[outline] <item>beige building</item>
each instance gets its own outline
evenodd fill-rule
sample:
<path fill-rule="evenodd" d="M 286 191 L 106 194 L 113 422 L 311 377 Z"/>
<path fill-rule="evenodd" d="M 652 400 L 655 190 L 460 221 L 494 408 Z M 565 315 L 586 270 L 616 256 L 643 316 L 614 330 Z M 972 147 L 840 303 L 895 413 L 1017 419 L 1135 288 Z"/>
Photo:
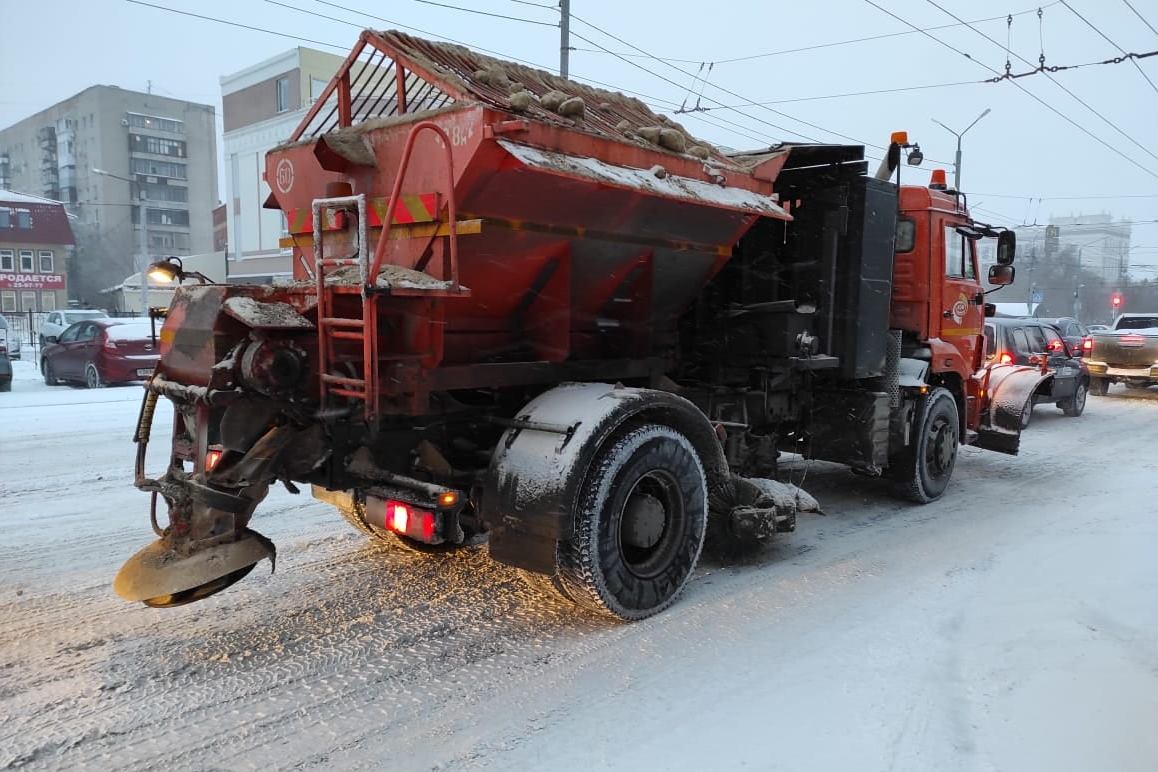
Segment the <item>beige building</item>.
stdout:
<path fill-rule="evenodd" d="M 281 249 L 278 242 L 287 232 L 283 212 L 262 208 L 271 191 L 264 179 L 264 159 L 267 151 L 288 139 L 344 61 L 343 57 L 300 47 L 220 79 L 223 105 L 229 281 L 237 283 L 275 283 L 292 279 L 291 251 Z"/>
<path fill-rule="evenodd" d="M 142 308 L 167 308 L 172 300 L 175 284 L 155 280 L 147 276 L 147 306 L 143 306 L 144 297 L 141 288 L 140 273 L 134 273 L 127 277 L 118 285 L 104 289 L 101 294 L 105 297 L 101 305 L 111 311 L 122 313 L 142 314 Z M 200 272 L 213 282 L 223 284 L 226 280 L 226 255 L 224 251 L 181 257 L 183 270 Z M 200 283 L 194 279 L 187 279 L 183 284 L 194 285 Z"/>

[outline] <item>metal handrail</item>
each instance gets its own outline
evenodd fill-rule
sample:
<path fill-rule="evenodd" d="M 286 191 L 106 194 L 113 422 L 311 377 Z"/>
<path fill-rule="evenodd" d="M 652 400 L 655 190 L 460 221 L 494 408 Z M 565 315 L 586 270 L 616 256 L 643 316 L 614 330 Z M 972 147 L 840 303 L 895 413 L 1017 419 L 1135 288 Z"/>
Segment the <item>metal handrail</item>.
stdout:
<path fill-rule="evenodd" d="M 450 280 L 452 287 L 458 288 L 457 261 L 457 216 L 454 187 L 453 152 L 449 136 L 442 127 L 428 120 L 415 124 L 409 132 L 388 202 L 381 234 L 375 249 L 373 262 L 366 280 L 368 287 L 376 284 L 392 225 L 395 206 L 401 194 L 402 185 L 416 138 L 424 130 L 431 130 L 442 140 L 446 155 L 449 186 L 447 198 L 449 221 L 449 256 L 444 255 L 443 266 L 444 276 Z"/>

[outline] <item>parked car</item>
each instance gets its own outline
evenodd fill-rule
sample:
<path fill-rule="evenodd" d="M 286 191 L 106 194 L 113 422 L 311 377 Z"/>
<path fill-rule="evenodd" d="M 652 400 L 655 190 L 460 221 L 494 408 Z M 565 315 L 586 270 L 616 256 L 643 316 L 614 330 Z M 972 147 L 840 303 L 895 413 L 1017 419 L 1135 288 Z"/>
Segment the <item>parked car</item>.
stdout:
<path fill-rule="evenodd" d="M 66 309 L 52 312 L 42 321 L 39 332 L 39 341 L 42 348 L 46 345 L 49 337 L 59 337 L 67 327 L 78 322 L 93 319 L 104 319 L 109 317 L 105 311 L 96 309 Z"/>
<path fill-rule="evenodd" d="M 97 388 L 106 384 L 139 380 L 150 377 L 159 358 L 158 344 L 153 337 L 153 326 L 148 320 L 99 318 L 79 322 L 68 327 L 59 337 L 49 335 L 48 344 L 42 351 L 40 366 L 46 384 L 55 385 L 63 381 L 83 383 L 90 388 Z"/>
<path fill-rule="evenodd" d="M 0 392 L 10 391 L 11 387 L 13 371 L 8 351 L 8 326 L 6 321 L 3 316 L 0 316 Z"/>
<path fill-rule="evenodd" d="M 19 360 L 21 357 L 21 341 L 17 332 L 13 330 L 7 320 L 2 316 L 0 316 L 0 347 L 5 351 L 6 357 L 10 360 Z"/>
<path fill-rule="evenodd" d="M 1042 320 L 1013 318 L 988 318 L 985 327 L 987 365 L 1004 364 L 1040 366 L 1044 363 L 1053 376 L 1033 397 L 1022 414 L 1022 428 L 1029 425 L 1034 405 L 1042 403 L 1053 403 L 1068 416 L 1077 417 L 1084 411 L 1090 383 L 1089 372 L 1084 362 L 1076 356 L 1063 339 L 1058 329 Z"/>

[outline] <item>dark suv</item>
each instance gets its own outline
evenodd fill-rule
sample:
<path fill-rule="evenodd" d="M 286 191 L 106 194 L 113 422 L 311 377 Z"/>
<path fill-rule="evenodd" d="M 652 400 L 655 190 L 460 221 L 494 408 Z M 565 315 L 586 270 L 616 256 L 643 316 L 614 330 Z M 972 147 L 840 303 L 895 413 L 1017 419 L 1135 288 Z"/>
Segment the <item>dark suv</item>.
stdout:
<path fill-rule="evenodd" d="M 1067 415 L 1074 417 L 1080 416 L 1084 410 L 1089 388 L 1089 373 L 1085 364 L 1069 347 L 1056 327 L 1041 320 L 1009 318 L 988 318 L 985 325 L 986 365 L 1008 364 L 1038 366 L 1044 363 L 1053 376 L 1034 396 L 1023 413 L 1022 427 L 1027 427 L 1031 419 L 1033 404 L 1053 403 Z"/>

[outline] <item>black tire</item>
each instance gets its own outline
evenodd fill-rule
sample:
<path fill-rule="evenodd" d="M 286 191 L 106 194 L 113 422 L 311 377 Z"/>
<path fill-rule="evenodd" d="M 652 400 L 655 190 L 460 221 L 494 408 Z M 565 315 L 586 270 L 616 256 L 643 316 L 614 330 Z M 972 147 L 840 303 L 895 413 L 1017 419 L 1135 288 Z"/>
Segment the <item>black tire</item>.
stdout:
<path fill-rule="evenodd" d="M 1060 404 L 1065 415 L 1071 417 L 1078 417 L 1084 412 L 1089 386 L 1085 381 L 1080 381 L 1073 396 L 1069 399 Z"/>
<path fill-rule="evenodd" d="M 564 597 L 589 610 L 625 621 L 638 621 L 662 611 L 676 599 L 692 575 L 703 548 L 708 511 L 706 478 L 700 458 L 687 438 L 670 427 L 655 424 L 637 427 L 606 443 L 596 454 L 573 509 L 575 520 L 571 539 L 558 543 L 555 575 L 531 583 L 551 586 Z"/>
<path fill-rule="evenodd" d="M 1096 377 L 1091 377 L 1089 381 L 1089 394 L 1096 396 L 1104 396 L 1107 394 L 1109 386 L 1109 381 L 1104 378 Z"/>
<path fill-rule="evenodd" d="M 891 460 L 887 473 L 892 480 L 894 493 L 900 497 L 918 503 L 928 503 L 940 497 L 948 486 L 955 464 L 960 437 L 959 415 L 956 401 L 948 389 L 936 388 L 918 401 L 913 434 L 915 441 Z"/>
<path fill-rule="evenodd" d="M 84 381 L 86 388 L 93 389 L 102 388 L 105 384 L 96 365 L 90 362 L 85 369 Z"/>
<path fill-rule="evenodd" d="M 51 364 L 48 359 L 42 359 L 41 364 L 41 371 L 46 385 L 53 386 L 58 385 L 62 382 L 55 377 Z"/>

